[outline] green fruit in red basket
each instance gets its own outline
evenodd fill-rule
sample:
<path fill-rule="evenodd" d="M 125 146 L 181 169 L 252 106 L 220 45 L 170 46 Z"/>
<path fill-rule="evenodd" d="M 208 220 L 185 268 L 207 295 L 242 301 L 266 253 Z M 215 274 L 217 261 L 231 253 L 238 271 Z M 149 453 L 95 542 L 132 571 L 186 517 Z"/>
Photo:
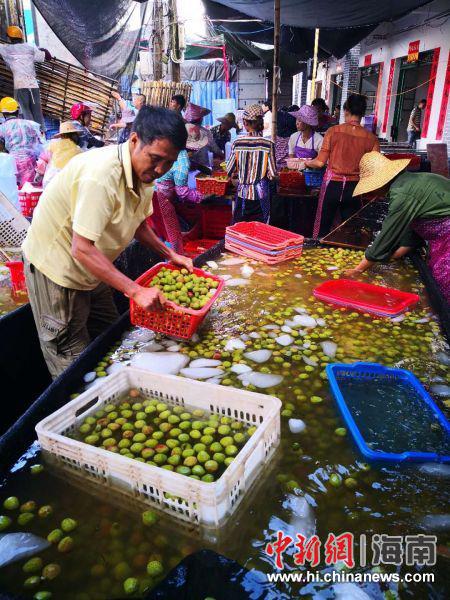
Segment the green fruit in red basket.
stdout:
<path fill-rule="evenodd" d="M 153 457 L 153 461 L 158 465 L 161 465 L 167 462 L 167 457 L 166 455 L 162 453 L 158 453 Z"/>
<path fill-rule="evenodd" d="M 32 589 L 38 587 L 41 581 L 41 580 L 40 576 L 35 575 L 30 577 L 25 580 L 23 586 L 27 589 Z"/>
<path fill-rule="evenodd" d="M 118 447 L 121 449 L 125 449 L 130 447 L 131 446 L 131 442 L 129 439 L 123 438 L 125 439 L 120 440 L 118 444 Z"/>
<path fill-rule="evenodd" d="M 231 456 L 235 456 L 238 452 L 238 448 L 234 445 L 229 445 L 225 447 L 225 454 L 230 457 Z"/>
<path fill-rule="evenodd" d="M 243 433 L 236 433 L 233 437 L 236 444 L 241 445 L 245 443 L 246 439 L 246 435 Z"/>
<path fill-rule="evenodd" d="M 227 467 L 228 466 L 234 461 L 234 458 L 230 456 L 229 455 L 226 459 L 225 457 L 224 463 Z"/>
<path fill-rule="evenodd" d="M 220 464 L 224 463 L 224 462 L 226 458 L 225 454 L 218 452 L 219 453 L 214 453 L 213 458 L 216 462 Z"/>
<path fill-rule="evenodd" d="M 142 433 L 138 433 L 134 435 L 132 439 L 134 443 L 135 442 L 142 443 L 146 441 L 146 435 Z"/>
<path fill-rule="evenodd" d="M 41 507 L 40 507 L 38 511 L 38 516 L 41 518 L 46 518 L 52 514 L 53 513 L 53 509 L 51 505 L 45 505 Z"/>
<path fill-rule="evenodd" d="M 47 536 L 47 541 L 51 543 L 52 544 L 56 544 L 60 542 L 64 536 L 63 530 L 59 529 L 53 529 Z"/>
<path fill-rule="evenodd" d="M 191 473 L 191 468 L 188 467 L 183 465 L 181 465 L 176 468 L 176 472 L 183 475 L 190 475 Z"/>
<path fill-rule="evenodd" d="M 168 458 L 167 462 L 171 465 L 173 466 L 177 466 L 179 465 L 181 461 L 181 457 L 178 455 L 172 455 Z"/>
<path fill-rule="evenodd" d="M 33 520 L 35 515 L 33 513 L 29 512 L 26 512 L 22 513 L 18 516 L 17 521 L 18 525 L 23 526 L 27 525 L 27 524 Z"/>
<path fill-rule="evenodd" d="M 179 440 L 177 439 L 169 439 L 166 441 L 166 445 L 171 449 L 173 449 L 179 446 L 180 444 Z"/>
<path fill-rule="evenodd" d="M 61 572 L 61 568 L 59 564 L 55 563 L 49 563 L 49 564 L 45 566 L 42 572 L 42 576 L 46 579 L 48 580 L 52 580 L 59 576 Z"/>
<path fill-rule="evenodd" d="M 164 571 L 163 566 L 161 562 L 156 560 L 155 560 L 148 562 L 146 570 L 147 570 L 148 575 L 152 577 L 159 577 L 163 572 Z"/>
<path fill-rule="evenodd" d="M 212 473 L 216 472 L 218 470 L 219 466 L 218 462 L 214 460 L 209 460 L 204 463 L 204 466 L 207 472 Z"/>
<path fill-rule="evenodd" d="M 198 453 L 204 451 L 206 451 L 206 445 L 203 443 L 196 443 L 193 447 L 194 452 Z"/>
<path fill-rule="evenodd" d="M 231 428 L 227 425 L 220 425 L 217 431 L 218 431 L 219 435 L 224 436 L 228 436 L 229 432 L 230 434 Z"/>
<path fill-rule="evenodd" d="M 233 445 L 234 441 L 232 437 L 228 436 L 226 437 L 221 438 L 220 443 L 225 449 L 228 446 Z"/>
<path fill-rule="evenodd" d="M 208 483 L 211 483 L 215 481 L 214 475 L 210 474 L 205 474 L 201 479 L 201 481 Z"/>
<path fill-rule="evenodd" d="M 201 465 L 197 464 L 192 467 L 192 474 L 199 477 L 203 476 L 205 473 L 205 468 Z"/>
<path fill-rule="evenodd" d="M 183 464 L 188 467 L 194 467 L 197 463 L 198 461 L 196 457 L 194 456 L 189 456 L 184 459 Z"/>
<path fill-rule="evenodd" d="M 80 433 L 84 435 L 90 432 L 92 428 L 92 426 L 88 424 L 84 424 L 80 426 L 79 431 Z"/>
<path fill-rule="evenodd" d="M 154 456 L 155 454 L 155 450 L 151 448 L 144 448 L 141 453 L 142 458 L 146 459 L 146 460 Z"/>
<path fill-rule="evenodd" d="M 212 442 L 213 444 L 214 439 L 211 435 L 203 435 L 201 438 L 201 442 L 207 446 L 209 446 Z"/>
<path fill-rule="evenodd" d="M 27 501 L 20 506 L 20 512 L 24 513 L 27 512 L 32 512 L 36 510 L 37 506 L 37 505 L 35 501 Z"/>
<path fill-rule="evenodd" d="M 74 541 L 72 537 L 68 536 L 62 538 L 57 547 L 59 552 L 63 553 L 67 553 L 71 551 L 73 549 L 74 545 Z"/>
<path fill-rule="evenodd" d="M 132 453 L 137 455 L 141 453 L 144 447 L 142 443 L 133 443 L 130 448 L 130 450 Z"/>
<path fill-rule="evenodd" d="M 190 431 L 190 434 L 189 434 L 192 439 L 197 440 L 195 439 L 200 439 L 202 436 L 201 431 L 193 429 L 193 430 Z"/>
<path fill-rule="evenodd" d="M 77 528 L 78 524 L 76 520 L 71 518 L 66 518 L 62 520 L 61 524 L 61 528 L 64 532 L 68 533 L 72 531 Z"/>
<path fill-rule="evenodd" d="M 113 438 L 108 438 L 103 441 L 102 446 L 105 448 L 111 448 L 116 445 L 116 440 Z"/>
<path fill-rule="evenodd" d="M 3 507 L 7 510 L 15 510 L 19 507 L 20 503 L 18 498 L 13 496 L 6 498 L 3 503 Z"/>
<path fill-rule="evenodd" d="M 184 420 L 179 423 L 178 428 L 183 431 L 191 428 L 191 424 L 190 421 Z"/>
<path fill-rule="evenodd" d="M 251 426 L 253 427 L 250 427 L 247 431 L 248 436 L 252 436 L 256 431 L 257 427 L 255 426 Z"/>
<path fill-rule="evenodd" d="M 209 459 L 210 461 L 210 455 L 206 452 L 204 451 L 200 451 L 197 456 L 198 462 L 202 463 L 206 463 Z"/>
<path fill-rule="evenodd" d="M 213 442 L 210 447 L 210 452 L 214 453 L 218 452 L 222 452 L 223 448 L 221 444 L 218 442 Z"/>
<path fill-rule="evenodd" d="M 30 559 L 23 565 L 22 569 L 25 573 L 30 574 L 37 573 L 41 571 L 43 566 L 43 562 L 41 558 L 39 557 L 34 557 Z"/>
<path fill-rule="evenodd" d="M 123 583 L 123 587 L 125 594 L 130 595 L 131 595 L 138 591 L 139 587 L 139 581 L 138 579 L 133 577 L 128 577 Z"/>

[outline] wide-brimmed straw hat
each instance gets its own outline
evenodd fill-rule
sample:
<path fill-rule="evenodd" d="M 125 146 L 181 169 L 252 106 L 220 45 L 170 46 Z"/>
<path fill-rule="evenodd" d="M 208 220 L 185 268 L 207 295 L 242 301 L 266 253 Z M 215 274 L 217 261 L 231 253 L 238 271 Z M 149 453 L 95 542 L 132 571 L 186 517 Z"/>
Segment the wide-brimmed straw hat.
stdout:
<path fill-rule="evenodd" d="M 71 121 L 65 121 L 67 122 L 62 122 L 60 125 L 59 132 L 52 137 L 56 138 L 60 138 L 63 134 L 75 133 L 79 133 L 80 132 L 76 125 Z"/>
<path fill-rule="evenodd" d="M 186 145 L 187 150 L 191 150 L 195 151 L 199 150 L 207 145 L 209 141 L 207 133 L 203 128 L 197 125 L 193 124 L 187 123 L 186 128 L 188 136 L 187 140 Z"/>
<path fill-rule="evenodd" d="M 353 196 L 364 194 L 380 189 L 405 169 L 409 164 L 411 159 L 401 159 L 391 160 L 377 151 L 373 151 L 363 155 L 360 162 L 360 179 L 353 193 Z"/>
<path fill-rule="evenodd" d="M 223 117 L 217 118 L 217 122 L 218 121 L 223 124 L 229 124 L 231 128 L 234 128 L 238 129 L 238 123 L 237 125 L 235 114 L 231 112 L 227 113 Z"/>
<path fill-rule="evenodd" d="M 308 125 L 312 127 L 318 127 L 318 113 L 316 108 L 312 106 L 308 105 L 303 105 L 300 109 L 294 112 L 290 112 L 289 114 L 299 120 Z"/>
<path fill-rule="evenodd" d="M 195 122 L 200 120 L 211 112 L 210 110 L 206 108 L 189 102 L 184 113 L 184 119 L 186 123 L 190 123 Z"/>
<path fill-rule="evenodd" d="M 254 104 L 249 106 L 244 110 L 243 117 L 245 120 L 252 121 L 257 119 L 263 117 L 263 111 L 261 105 L 257 104 Z"/>

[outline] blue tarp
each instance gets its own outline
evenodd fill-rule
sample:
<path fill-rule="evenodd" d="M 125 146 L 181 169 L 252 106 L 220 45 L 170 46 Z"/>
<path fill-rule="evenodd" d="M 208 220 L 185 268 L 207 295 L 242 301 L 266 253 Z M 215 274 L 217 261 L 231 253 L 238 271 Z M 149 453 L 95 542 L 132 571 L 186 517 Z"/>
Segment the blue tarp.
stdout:
<path fill-rule="evenodd" d="M 186 81 L 192 85 L 192 90 L 190 100 L 194 103 L 209 109 L 212 111 L 213 107 L 213 100 L 226 98 L 226 92 L 225 81 L 219 80 L 221 81 Z M 230 97 L 236 99 L 236 103 L 237 105 L 238 89 L 238 82 L 230 82 Z M 212 114 L 208 114 L 203 120 L 203 125 L 216 125 L 219 123 L 213 121 Z"/>

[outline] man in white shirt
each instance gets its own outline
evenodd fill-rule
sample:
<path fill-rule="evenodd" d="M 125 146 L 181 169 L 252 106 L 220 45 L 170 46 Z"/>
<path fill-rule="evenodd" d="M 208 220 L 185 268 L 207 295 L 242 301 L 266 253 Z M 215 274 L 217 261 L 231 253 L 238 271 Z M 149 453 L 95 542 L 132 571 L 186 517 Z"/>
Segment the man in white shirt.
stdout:
<path fill-rule="evenodd" d="M 14 95 L 20 105 L 23 118 L 29 120 L 39 123 L 44 131 L 44 120 L 42 112 L 39 88 L 34 63 L 43 61 L 51 57 L 47 50 L 41 49 L 25 42 L 22 30 L 16 26 L 9 26 L 6 31 L 10 44 L 0 44 L 0 55 L 12 72 L 14 81 Z"/>
<path fill-rule="evenodd" d="M 262 104 L 264 126 L 263 133 L 263 137 L 271 139 L 272 135 L 272 105 L 271 101 L 267 100 Z"/>

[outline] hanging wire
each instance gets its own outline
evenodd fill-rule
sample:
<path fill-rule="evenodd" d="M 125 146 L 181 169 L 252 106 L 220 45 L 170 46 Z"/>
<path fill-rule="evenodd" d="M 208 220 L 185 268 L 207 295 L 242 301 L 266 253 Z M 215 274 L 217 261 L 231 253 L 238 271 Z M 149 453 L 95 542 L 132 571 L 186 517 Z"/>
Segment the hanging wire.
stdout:
<path fill-rule="evenodd" d="M 403 91 L 398 93 L 393 93 L 387 94 L 392 97 L 395 97 L 403 95 L 420 88 L 421 87 L 436 79 L 436 75 L 427 80 L 423 82 L 417 86 Z M 369 95 L 361 93 L 357 91 L 349 90 L 349 93 L 357 95 L 362 96 L 368 99 L 376 99 L 378 95 Z M 343 86 L 337 83 L 330 79 L 330 83 L 342 89 L 343 89 Z"/>

